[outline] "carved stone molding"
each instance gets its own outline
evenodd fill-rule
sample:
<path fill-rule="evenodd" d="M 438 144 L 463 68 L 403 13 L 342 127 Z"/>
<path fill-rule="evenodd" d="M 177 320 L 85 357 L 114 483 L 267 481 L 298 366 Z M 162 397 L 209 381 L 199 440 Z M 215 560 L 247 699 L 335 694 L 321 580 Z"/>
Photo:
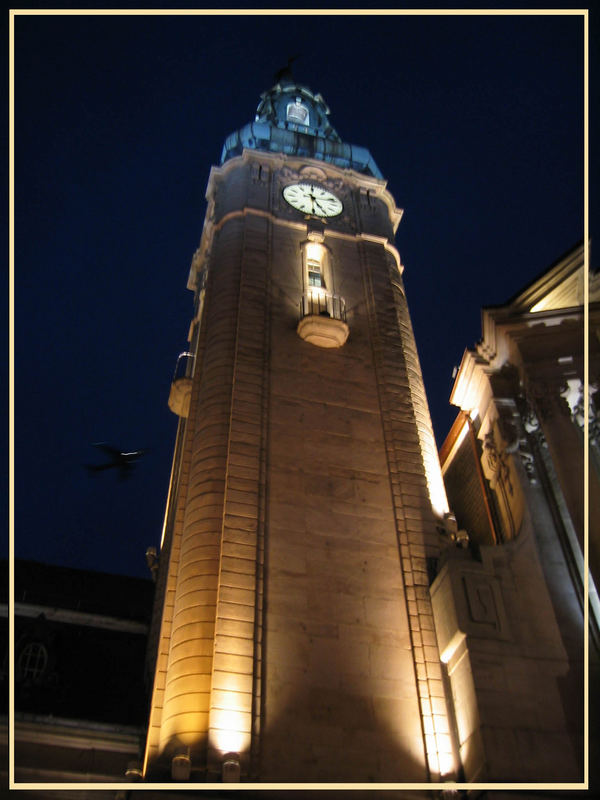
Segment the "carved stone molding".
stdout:
<path fill-rule="evenodd" d="M 298 324 L 297 329 L 297 333 L 301 338 L 314 345 L 325 348 L 338 348 L 343 346 L 347 339 L 349 334 L 349 327 L 343 320 L 316 315 L 309 315 L 302 318 Z"/>
<path fill-rule="evenodd" d="M 346 193 L 347 189 L 346 185 L 342 179 L 338 178 L 329 177 L 323 169 L 311 165 L 303 167 L 297 170 L 287 165 L 280 169 L 280 175 L 282 182 L 286 184 L 296 182 L 314 180 L 329 190 L 339 195 Z"/>

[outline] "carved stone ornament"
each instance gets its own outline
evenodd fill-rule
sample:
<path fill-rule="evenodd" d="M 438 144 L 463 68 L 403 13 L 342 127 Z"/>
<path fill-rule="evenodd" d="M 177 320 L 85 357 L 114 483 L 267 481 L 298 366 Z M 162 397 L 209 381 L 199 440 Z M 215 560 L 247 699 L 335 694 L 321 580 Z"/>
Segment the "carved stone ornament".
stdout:
<path fill-rule="evenodd" d="M 583 382 L 578 379 L 569 379 L 561 391 L 561 395 L 569 407 L 573 423 L 583 432 L 585 423 L 585 403 L 584 398 L 585 388 Z M 598 385 L 591 382 L 588 386 L 588 431 L 591 444 L 598 446 L 600 439 L 600 414 L 597 409 L 594 400 L 594 396 L 598 390 Z"/>
<path fill-rule="evenodd" d="M 510 473 L 506 458 L 505 451 L 498 449 L 493 432 L 490 432 L 485 435 L 483 446 L 483 457 L 487 462 L 489 479 L 491 488 L 495 489 L 499 482 L 503 482 L 511 495 L 514 491 L 510 477 Z"/>
<path fill-rule="evenodd" d="M 299 181 L 300 179 L 300 175 L 299 171 L 293 169 L 286 165 L 281 168 L 279 172 L 281 178 L 284 183 Z"/>
<path fill-rule="evenodd" d="M 528 397 L 520 396 L 519 402 L 521 417 L 524 430 L 528 435 L 533 437 L 539 446 L 547 446 L 547 444 L 539 419 L 534 410 L 533 406 Z"/>
<path fill-rule="evenodd" d="M 320 182 L 324 182 L 327 181 L 327 176 L 326 172 L 322 169 L 318 167 L 311 165 L 306 165 L 300 169 L 298 174 L 301 180 L 312 180 Z"/>
<path fill-rule="evenodd" d="M 533 455 L 528 449 L 527 442 L 522 440 L 519 447 L 519 456 L 523 467 L 529 482 L 533 485 L 537 484 L 537 480 L 535 470 L 535 463 Z"/>
<path fill-rule="evenodd" d="M 518 413 L 518 418 L 514 420 L 518 431 L 518 445 L 515 452 L 519 457 L 524 470 L 530 484 L 537 484 L 535 464 L 535 458 L 531 448 L 532 443 L 532 439 L 540 445 L 544 444 L 545 442 L 539 420 L 536 415 L 527 399 L 522 394 L 517 396 L 516 401 L 516 406 Z"/>
<path fill-rule="evenodd" d="M 479 626 L 489 626 L 491 630 L 500 631 L 500 622 L 497 607 L 497 593 L 494 592 L 492 582 L 481 576 L 477 576 L 466 573 L 463 577 L 463 581 L 470 621 Z"/>
<path fill-rule="evenodd" d="M 325 171 L 313 165 L 308 165 L 296 170 L 286 165 L 282 167 L 280 171 L 281 183 L 285 184 L 297 182 L 309 181 L 313 180 L 339 196 L 345 193 L 345 185 L 343 179 L 328 177 Z"/>
<path fill-rule="evenodd" d="M 583 430 L 585 410 L 583 397 L 584 391 L 584 387 L 582 381 L 577 378 L 567 379 L 567 380 L 560 390 L 560 395 L 568 405 L 573 422 Z"/>
<path fill-rule="evenodd" d="M 525 401 L 525 408 L 522 416 L 524 429 L 529 435 L 537 434 L 541 430 L 539 421 L 530 404 Z"/>
<path fill-rule="evenodd" d="M 498 419 L 498 430 L 502 441 L 501 448 L 505 453 L 513 453 L 518 449 L 519 443 L 519 438 L 517 426 L 513 420 L 507 416 L 501 415 Z"/>
<path fill-rule="evenodd" d="M 542 422 L 551 420 L 557 411 L 563 411 L 568 414 L 567 407 L 560 395 L 560 385 L 555 383 L 551 383 L 544 381 L 536 381 L 530 383 L 527 388 L 528 398 L 537 416 Z"/>

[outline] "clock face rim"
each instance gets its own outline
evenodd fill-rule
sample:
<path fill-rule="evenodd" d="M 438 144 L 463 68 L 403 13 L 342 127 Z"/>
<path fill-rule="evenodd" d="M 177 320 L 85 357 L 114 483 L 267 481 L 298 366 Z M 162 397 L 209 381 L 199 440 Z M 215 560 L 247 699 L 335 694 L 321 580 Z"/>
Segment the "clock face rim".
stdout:
<path fill-rule="evenodd" d="M 343 212 L 344 208 L 343 203 L 339 197 L 329 190 L 316 183 L 304 180 L 289 184 L 283 188 L 282 193 L 285 201 L 293 208 L 309 215 L 321 218 L 333 218 L 338 216 Z M 287 197 L 286 194 L 290 188 L 308 187 L 310 191 L 315 188 L 325 193 L 328 197 L 323 197 L 324 200 L 333 200 L 340 205 L 339 210 L 333 213 L 328 211 L 319 212 L 313 208 L 312 213 L 301 207 L 301 203 Z"/>

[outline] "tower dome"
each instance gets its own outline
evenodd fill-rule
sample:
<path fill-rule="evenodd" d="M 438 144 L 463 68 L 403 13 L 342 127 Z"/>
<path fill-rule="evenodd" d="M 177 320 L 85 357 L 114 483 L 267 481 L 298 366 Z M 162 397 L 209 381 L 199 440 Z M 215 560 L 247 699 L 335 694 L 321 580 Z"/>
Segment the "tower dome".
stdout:
<path fill-rule="evenodd" d="M 254 120 L 228 136 L 223 147 L 221 163 L 241 154 L 244 149 L 254 149 L 312 158 L 330 163 L 380 179 L 384 178 L 367 148 L 343 142 L 328 120 L 330 111 L 321 94 L 315 94 L 306 86 L 293 77 L 289 61 L 287 66 L 277 72 L 275 79 L 275 84 L 261 95 Z"/>
<path fill-rule="evenodd" d="M 282 130 L 296 130 L 302 133 L 320 137 L 337 142 L 341 142 L 340 137 L 330 124 L 327 118 L 330 112 L 321 94 L 315 94 L 307 87 L 296 82 L 291 75 L 290 70 L 285 70 L 276 84 L 269 90 L 263 93 L 256 114 L 255 121 L 269 123 Z"/>

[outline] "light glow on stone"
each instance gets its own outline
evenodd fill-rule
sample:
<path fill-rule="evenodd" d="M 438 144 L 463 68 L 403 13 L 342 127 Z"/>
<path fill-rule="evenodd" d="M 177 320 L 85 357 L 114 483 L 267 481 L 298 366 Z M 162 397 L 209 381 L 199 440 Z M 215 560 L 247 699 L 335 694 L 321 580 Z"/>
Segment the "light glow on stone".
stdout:
<path fill-rule="evenodd" d="M 426 477 L 430 499 L 434 513 L 441 518 L 444 514 L 449 512 L 449 507 L 447 499 L 438 457 L 436 451 L 424 453 L 424 462 Z"/>
<path fill-rule="evenodd" d="M 439 768 L 441 777 L 452 774 L 455 770 L 454 759 L 451 753 L 444 752 L 439 754 Z"/>
<path fill-rule="evenodd" d="M 325 248 L 321 244 L 313 242 L 308 242 L 306 245 L 305 254 L 307 259 L 314 260 L 321 263 L 325 253 Z"/>
<path fill-rule="evenodd" d="M 233 711 L 224 711 L 219 722 L 223 727 L 213 728 L 210 732 L 209 747 L 218 751 L 223 755 L 232 752 L 238 753 L 244 749 L 243 745 L 246 738 L 246 734 L 236 728 L 239 724 L 238 713 Z"/>
<path fill-rule="evenodd" d="M 230 753 L 241 754 L 249 749 L 250 738 L 251 716 L 249 710 L 249 700 L 245 694 L 236 688 L 236 673 L 221 673 L 220 677 L 227 687 L 218 691 L 216 701 L 210 713 L 209 748 L 218 752 L 221 758 Z"/>

